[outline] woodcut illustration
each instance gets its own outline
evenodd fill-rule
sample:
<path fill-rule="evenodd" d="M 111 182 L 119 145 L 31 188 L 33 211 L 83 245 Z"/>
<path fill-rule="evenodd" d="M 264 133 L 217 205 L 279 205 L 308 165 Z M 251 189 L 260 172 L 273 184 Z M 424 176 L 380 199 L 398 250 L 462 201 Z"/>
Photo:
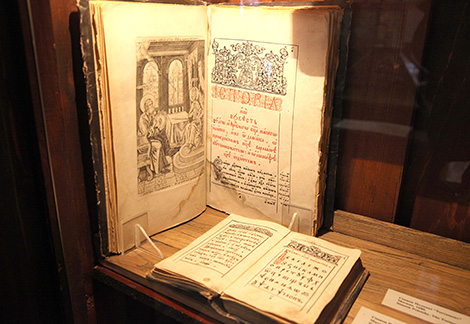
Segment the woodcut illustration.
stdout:
<path fill-rule="evenodd" d="M 287 79 L 284 75 L 284 66 L 289 55 L 287 46 L 273 46 L 273 44 L 264 44 L 259 42 L 245 41 L 234 41 L 226 46 L 221 47 L 222 40 L 215 39 L 212 45 L 212 53 L 215 57 L 215 63 L 211 75 L 211 82 L 223 85 L 270 93 L 285 95 L 287 90 Z"/>
<path fill-rule="evenodd" d="M 195 178 L 203 172 L 204 154 L 203 138 L 205 101 L 204 96 L 204 40 L 186 40 L 176 39 L 170 40 L 139 38 L 136 43 L 137 57 L 137 78 L 136 101 L 137 123 L 137 162 L 138 188 L 139 194 L 144 194 L 181 184 Z"/>

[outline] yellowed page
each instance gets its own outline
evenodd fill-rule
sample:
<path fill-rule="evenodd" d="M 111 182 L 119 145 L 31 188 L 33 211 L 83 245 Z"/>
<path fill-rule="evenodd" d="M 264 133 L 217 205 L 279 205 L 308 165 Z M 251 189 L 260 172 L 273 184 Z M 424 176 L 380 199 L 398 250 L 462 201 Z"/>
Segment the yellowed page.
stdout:
<path fill-rule="evenodd" d="M 263 311 L 280 316 L 296 323 L 314 323 L 326 305 L 330 302 L 360 256 L 360 250 L 344 248 L 319 239 L 294 232 L 291 232 L 231 286 L 224 291 L 225 295 L 239 300 L 251 306 Z"/>
<path fill-rule="evenodd" d="M 231 215 L 193 242 L 187 247 L 155 265 L 156 269 L 176 273 L 180 276 L 191 279 L 218 293 L 220 293 L 262 256 L 275 244 L 285 236 L 289 231 L 284 227 L 275 223 L 251 219 L 235 215 Z"/>
<path fill-rule="evenodd" d="M 207 23 L 206 7 L 122 2 L 101 2 L 101 28 L 104 32 L 105 49 L 100 54 L 107 65 L 107 84 L 109 95 L 109 105 L 103 111 L 110 116 L 112 129 L 111 150 L 114 157 L 117 215 L 119 227 L 121 251 L 127 249 L 134 243 L 134 225 L 138 223 L 151 234 L 188 220 L 203 211 L 206 205 L 206 189 L 204 165 L 204 140 L 205 80 L 204 76 Z"/>
<path fill-rule="evenodd" d="M 323 132 L 322 117 L 330 21 L 328 12 L 315 9 L 230 7 L 210 6 L 211 45 L 208 58 L 209 103 L 208 108 L 209 141 L 208 158 L 210 164 L 208 204 L 218 209 L 251 217 L 268 218 L 284 225 L 290 224 L 292 215 L 297 212 L 297 219 L 292 229 L 306 234 L 315 234 L 318 226 L 316 198 L 320 194 L 318 184 L 320 168 L 319 142 Z"/>

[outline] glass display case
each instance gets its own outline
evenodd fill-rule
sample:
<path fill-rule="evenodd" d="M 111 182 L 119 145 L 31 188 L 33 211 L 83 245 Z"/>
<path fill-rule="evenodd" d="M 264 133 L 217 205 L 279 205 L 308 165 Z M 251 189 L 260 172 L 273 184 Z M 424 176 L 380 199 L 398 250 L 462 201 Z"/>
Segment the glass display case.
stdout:
<path fill-rule="evenodd" d="M 332 119 L 325 209 L 332 217 L 326 219 L 325 226 L 319 233 L 321 238 L 338 244 L 361 249 L 364 266 L 370 271 L 370 275 L 344 322 L 351 324 L 363 306 L 405 322 L 420 322 L 414 317 L 383 305 L 382 300 L 392 290 L 470 316 L 467 302 L 470 298 L 470 147 L 469 51 L 469 1 L 408 0 L 404 1 L 355 0 L 347 3 L 347 51 L 341 62 L 344 75 L 338 83 Z M 94 189 L 102 171 L 94 158 L 100 149 L 90 144 L 96 140 L 89 126 L 97 116 L 89 114 L 92 98 L 87 97 L 89 70 L 83 68 L 82 48 L 87 46 L 80 38 L 80 24 L 89 23 L 79 12 L 76 1 L 50 0 L 41 5 L 18 0 L 32 103 L 51 235 L 65 315 L 71 321 L 128 323 L 170 321 L 217 322 L 226 320 L 187 298 L 148 283 L 146 274 L 159 259 L 140 249 L 133 249 L 119 255 L 103 255 L 101 250 L 99 213 L 104 203 Z M 167 254 L 178 250 L 225 217 L 223 213 L 209 208 L 202 216 L 182 226 L 156 235 L 151 238 Z M 88 8 L 88 1 L 80 0 L 79 8 Z M 172 132 L 182 128 L 175 121 Z M 142 243 L 143 250 L 151 249 L 148 243 Z M 329 6 L 332 1 L 317 1 Z M 246 5 L 258 5 L 250 0 Z"/>

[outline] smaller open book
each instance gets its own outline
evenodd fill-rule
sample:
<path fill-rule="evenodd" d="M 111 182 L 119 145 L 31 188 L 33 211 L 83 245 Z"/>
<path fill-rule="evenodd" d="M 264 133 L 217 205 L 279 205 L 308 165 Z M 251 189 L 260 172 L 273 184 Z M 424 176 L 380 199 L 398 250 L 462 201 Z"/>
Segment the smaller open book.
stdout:
<path fill-rule="evenodd" d="M 148 275 L 148 279 L 167 284 L 184 292 L 199 292 L 215 310 L 229 320 L 259 323 L 275 322 L 318 323 L 339 322 L 343 320 L 367 278 L 368 273 L 362 265 L 359 250 L 341 247 L 318 238 L 291 231 L 283 226 L 269 221 L 251 219 L 235 215 L 231 215 L 180 251 L 156 264 L 154 268 Z"/>

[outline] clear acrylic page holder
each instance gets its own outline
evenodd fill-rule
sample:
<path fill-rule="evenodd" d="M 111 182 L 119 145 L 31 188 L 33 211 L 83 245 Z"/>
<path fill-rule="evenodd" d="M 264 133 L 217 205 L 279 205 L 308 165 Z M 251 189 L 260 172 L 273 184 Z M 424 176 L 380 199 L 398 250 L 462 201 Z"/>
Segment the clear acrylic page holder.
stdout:
<path fill-rule="evenodd" d="M 136 249 L 147 253 L 159 258 L 163 259 L 164 257 L 163 253 L 161 251 L 152 240 L 148 235 L 144 229 L 140 224 L 135 224 L 134 230 L 134 240 Z M 141 246 L 141 239 L 140 234 L 142 234 L 146 240 L 153 248 L 157 253 L 157 254 L 142 247 Z"/>
<path fill-rule="evenodd" d="M 294 224 L 298 214 L 296 213 L 298 212 L 294 212 L 291 218 L 288 228 L 290 230 L 292 230 L 292 228 Z"/>
<path fill-rule="evenodd" d="M 149 224 L 148 213 L 143 213 L 123 221 L 120 224 L 120 243 L 122 251 L 124 251 L 124 254 L 134 249 L 134 248 L 161 259 L 163 259 L 164 255 L 147 233 L 148 232 Z M 149 243 L 151 248 L 143 248 L 142 243 L 146 241 Z"/>

